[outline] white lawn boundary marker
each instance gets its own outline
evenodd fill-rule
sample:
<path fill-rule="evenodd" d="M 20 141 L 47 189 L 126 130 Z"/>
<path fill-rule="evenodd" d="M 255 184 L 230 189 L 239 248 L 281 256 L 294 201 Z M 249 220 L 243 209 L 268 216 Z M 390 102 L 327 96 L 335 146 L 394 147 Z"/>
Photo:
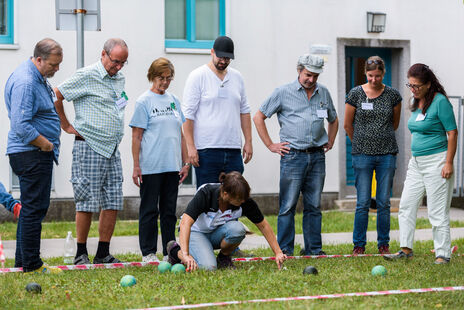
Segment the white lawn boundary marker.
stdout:
<path fill-rule="evenodd" d="M 148 308 L 142 308 L 137 310 L 162 310 L 185 309 L 212 307 L 243 304 L 252 303 L 257 303 L 290 301 L 305 300 L 328 299 L 349 297 L 368 296 L 376 296 L 393 295 L 415 293 L 440 292 L 447 291 L 464 291 L 464 286 L 456 286 L 454 287 L 446 287 L 426 288 L 412 289 L 398 290 L 376 291 L 366 292 L 344 293 L 321 295 L 291 297 L 286 297 L 263 299 L 258 299 L 239 301 L 233 301 L 219 302 L 185 305 L 167 306 Z"/>

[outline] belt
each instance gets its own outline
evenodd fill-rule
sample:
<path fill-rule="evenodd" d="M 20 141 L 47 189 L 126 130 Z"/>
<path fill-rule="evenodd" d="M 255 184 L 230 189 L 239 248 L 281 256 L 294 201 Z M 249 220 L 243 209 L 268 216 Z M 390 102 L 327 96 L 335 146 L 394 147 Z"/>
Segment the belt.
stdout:
<path fill-rule="evenodd" d="M 324 150 L 323 146 L 319 146 L 321 147 L 311 147 L 303 150 L 297 149 L 292 148 L 291 150 L 297 152 L 310 153 L 314 153 L 324 151 Z"/>
<path fill-rule="evenodd" d="M 76 141 L 85 141 L 85 139 L 83 137 L 79 136 L 76 135 L 75 138 Z"/>

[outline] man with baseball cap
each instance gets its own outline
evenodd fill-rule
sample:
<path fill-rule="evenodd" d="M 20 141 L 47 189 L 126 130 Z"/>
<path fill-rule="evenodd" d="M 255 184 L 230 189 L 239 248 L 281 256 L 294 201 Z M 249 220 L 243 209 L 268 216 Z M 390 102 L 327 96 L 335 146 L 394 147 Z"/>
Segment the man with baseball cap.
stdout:
<path fill-rule="evenodd" d="M 237 70 L 229 67 L 230 60 L 234 58 L 234 43 L 228 36 L 220 36 L 215 41 L 211 53 L 211 62 L 192 71 L 187 79 L 184 91 L 182 107 L 186 120 L 183 126 L 188 152 L 188 164 L 192 164 L 195 168 L 197 188 L 206 183 L 218 183 L 220 172 L 236 171 L 243 173 L 244 167 L 243 162 L 248 163 L 252 157 L 251 123 L 250 108 L 246 97 L 243 78 Z M 242 131 L 245 138 L 242 158 Z"/>
<path fill-rule="evenodd" d="M 267 98 L 253 118 L 256 128 L 261 139 L 270 151 L 281 155 L 280 171 L 279 216 L 278 214 L 277 238 L 281 249 L 288 255 L 293 255 L 295 229 L 294 220 L 295 210 L 301 191 L 304 205 L 303 216 L 304 255 L 326 255 L 322 250 L 321 231 L 321 225 L 322 215 L 320 209 L 321 194 L 324 186 L 325 174 L 325 153 L 333 147 L 338 129 L 338 118 L 329 92 L 326 87 L 316 82 L 323 69 L 324 61 L 320 56 L 306 54 L 298 58 L 297 68 L 298 78 L 294 81 L 275 89 L 271 96 Z M 264 120 L 271 117 L 276 112 L 280 127 L 280 142 L 275 143 L 271 140 Z M 324 127 L 324 119 L 328 119 L 328 133 Z"/>

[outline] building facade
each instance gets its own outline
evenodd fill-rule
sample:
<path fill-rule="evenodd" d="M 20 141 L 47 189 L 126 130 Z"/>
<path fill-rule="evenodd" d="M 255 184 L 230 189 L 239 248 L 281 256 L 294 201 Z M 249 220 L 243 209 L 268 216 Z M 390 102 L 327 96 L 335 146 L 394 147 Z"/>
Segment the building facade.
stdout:
<path fill-rule="evenodd" d="M 319 79 L 330 91 L 340 119 L 340 128 L 334 149 L 327 153 L 327 174 L 324 193 L 337 193 L 339 198 L 353 197 L 355 193 L 350 167 L 349 143 L 343 129 L 344 97 L 351 87 L 364 82 L 361 64 L 369 56 L 377 54 L 383 57 L 387 64 L 386 82 L 399 90 L 404 99 L 400 126 L 397 132 L 399 151 L 393 196 L 400 196 L 410 154 L 410 135 L 406 125 L 409 115 L 408 106 L 410 94 L 406 86 L 406 72 L 410 65 L 419 62 L 428 64 L 440 78 L 449 95 L 464 96 L 464 89 L 459 69 L 464 68 L 464 42 L 462 38 L 464 30 L 464 3 L 456 0 L 390 0 L 290 0 L 286 1 L 270 0 L 101 0 L 101 31 L 85 31 L 85 65 L 98 62 L 104 41 L 111 37 L 122 37 L 129 46 L 129 63 L 122 71 L 126 77 L 126 91 L 130 102 L 125 111 L 125 135 L 120 146 L 124 172 L 123 192 L 126 197 L 138 197 L 138 189 L 132 182 L 131 131 L 128 125 L 133 113 L 136 98 L 149 87 L 146 72 L 152 61 L 160 56 L 169 58 L 175 66 L 176 74 L 169 90 L 181 98 L 185 81 L 190 71 L 210 60 L 209 52 L 215 37 L 222 34 L 230 36 L 235 42 L 236 56 L 231 65 L 242 73 L 253 115 L 267 96 L 277 87 L 297 78 L 296 61 L 301 54 L 312 52 L 322 55 L 326 61 L 325 68 Z M 64 50 L 64 59 L 59 72 L 50 81 L 54 87 L 71 75 L 76 69 L 76 32 L 56 30 L 55 0 L 0 0 L 0 123 L 0 153 L 5 154 L 9 122 L 3 98 L 3 89 L 9 75 L 20 63 L 32 55 L 34 44 L 45 36 L 59 41 Z M 253 128 L 254 155 L 251 162 L 245 166 L 245 176 L 250 182 L 253 194 L 277 194 L 279 190 L 279 157 L 268 151 Z M 73 138 L 63 132 L 60 161 L 54 172 L 53 198 L 72 198 L 73 193 L 70 181 Z M 7 156 L 0 156 L 0 181 L 18 197 L 15 179 L 11 172 Z M 386 14 L 385 32 L 373 33 L 367 32 L 367 12 L 381 12 Z M 267 121 L 270 134 L 274 141 L 278 140 L 279 127 L 275 116 Z M 192 195 L 195 190 L 193 185 L 182 185 L 179 195 Z M 73 120 L 72 103 L 65 103 L 66 113 Z M 459 99 L 452 99 L 459 116 Z"/>

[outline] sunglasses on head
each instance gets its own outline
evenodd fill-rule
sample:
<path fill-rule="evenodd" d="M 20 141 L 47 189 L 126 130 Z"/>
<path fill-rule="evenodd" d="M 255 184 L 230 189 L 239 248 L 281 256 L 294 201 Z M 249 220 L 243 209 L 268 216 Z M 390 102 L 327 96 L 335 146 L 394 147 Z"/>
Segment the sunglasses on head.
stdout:
<path fill-rule="evenodd" d="M 379 65 L 383 65 L 383 61 L 381 60 L 367 60 L 367 62 L 365 62 L 369 65 L 374 64 Z"/>

